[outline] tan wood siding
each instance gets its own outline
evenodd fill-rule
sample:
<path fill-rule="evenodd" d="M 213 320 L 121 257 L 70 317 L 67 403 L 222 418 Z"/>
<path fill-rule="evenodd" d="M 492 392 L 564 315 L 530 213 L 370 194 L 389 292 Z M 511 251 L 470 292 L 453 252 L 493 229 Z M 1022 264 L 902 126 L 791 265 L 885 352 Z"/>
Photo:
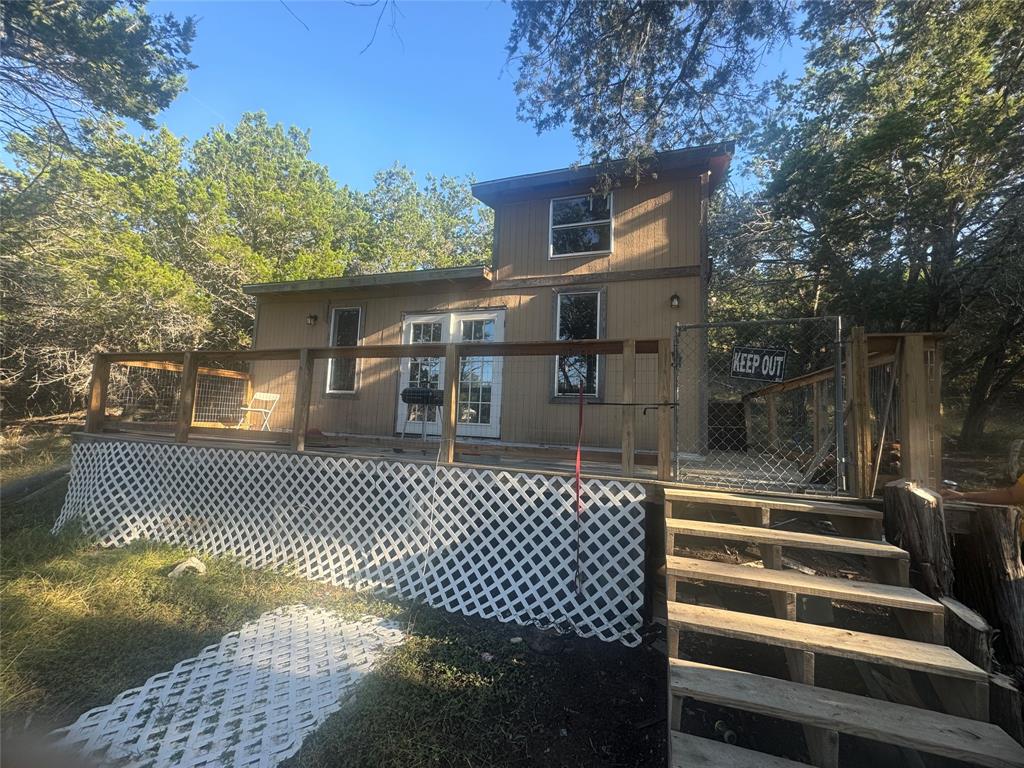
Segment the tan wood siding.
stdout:
<path fill-rule="evenodd" d="M 371 298 L 355 301 L 339 296 L 310 295 L 286 299 L 261 298 L 255 347 L 264 349 L 328 345 L 331 307 L 360 306 L 363 310 L 363 345 L 400 343 L 405 314 L 489 308 L 505 309 L 506 341 L 530 341 L 554 339 L 555 291 L 547 287 L 516 293 L 484 291 Z M 500 439 L 504 442 L 571 444 L 576 438 L 577 410 L 573 398 L 553 399 L 554 360 L 550 358 L 508 358 L 504 364 Z M 309 429 L 325 432 L 383 435 L 394 434 L 399 383 L 399 362 L 387 359 L 362 359 L 357 362 L 357 393 L 353 395 L 326 395 L 326 361 L 317 361 L 314 372 Z M 614 282 L 586 288 L 605 290 L 604 335 L 608 338 L 670 338 L 674 322 L 695 322 L 700 316 L 699 278 Z M 296 362 L 255 362 L 252 369 L 255 390 L 282 393 L 273 422 L 277 429 L 290 429 Z M 621 440 L 619 407 L 594 405 L 586 408 L 585 445 L 615 449 Z M 636 402 L 655 403 L 656 355 L 638 355 Z M 602 400 L 621 402 L 621 357 L 608 355 L 601 360 Z M 651 451 L 656 445 L 656 411 L 641 414 L 638 408 L 636 438 L 638 448 Z M 668 303 L 673 292 L 681 296 L 682 308 L 673 311 Z M 315 326 L 305 324 L 308 314 L 319 315 Z"/>
<path fill-rule="evenodd" d="M 496 259 L 498 280 L 520 277 L 646 269 L 699 264 L 701 252 L 700 223 L 700 202 L 701 190 L 699 178 L 686 178 L 667 182 L 646 183 L 637 187 L 622 187 L 613 191 L 613 248 L 611 254 L 595 256 L 549 258 L 549 198 L 510 202 L 498 206 L 496 216 L 499 233 Z"/>

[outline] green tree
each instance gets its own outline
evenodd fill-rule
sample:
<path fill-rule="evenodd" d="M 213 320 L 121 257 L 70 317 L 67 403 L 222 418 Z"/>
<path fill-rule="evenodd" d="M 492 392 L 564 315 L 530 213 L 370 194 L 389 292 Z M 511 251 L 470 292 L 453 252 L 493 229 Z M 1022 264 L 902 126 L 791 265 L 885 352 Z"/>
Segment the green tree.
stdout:
<path fill-rule="evenodd" d="M 773 224 L 766 233 L 782 225 L 795 235 L 789 258 L 801 261 L 807 273 L 823 275 L 830 310 L 847 314 L 874 330 L 971 330 L 963 369 L 954 378 L 970 377 L 971 402 L 991 404 L 990 384 L 1021 370 L 1020 340 L 1024 324 L 1005 321 L 1021 308 L 1014 281 L 998 281 L 989 266 L 1019 258 L 1024 246 L 1019 226 L 1011 226 L 1024 194 L 1024 71 L 1019 67 L 1024 25 L 1016 0 L 890 2 L 808 4 L 801 35 L 810 43 L 805 77 L 782 94 L 784 109 L 765 129 L 759 148 L 769 180 L 766 192 Z M 962 436 L 968 444 L 982 432 L 985 407 L 969 412 Z"/>
<path fill-rule="evenodd" d="M 282 280 L 343 275 L 356 254 L 363 216 L 348 190 L 338 188 L 325 167 L 310 159 L 309 132 L 270 124 L 265 113 L 246 113 L 232 131 L 218 127 L 196 142 L 190 157 L 193 181 L 208 195 L 223 202 L 231 234 L 264 260 L 265 268 L 255 279 Z"/>
<path fill-rule="evenodd" d="M 385 272 L 486 263 L 490 261 L 493 212 L 473 198 L 469 181 L 445 176 L 438 178 L 428 175 L 424 186 L 420 188 L 412 171 L 399 164 L 375 174 L 375 185 L 360 201 L 369 220 L 368 234 L 358 261 L 359 272 Z"/>
<path fill-rule="evenodd" d="M 197 28 L 192 16 L 180 21 L 168 13 L 157 18 L 150 16 L 143 0 L 21 0 L 0 4 L 0 112 L 5 141 L 16 131 L 25 133 L 44 128 L 52 139 L 70 143 L 69 134 L 76 131 L 79 119 L 94 112 L 108 113 L 135 120 L 149 128 L 154 128 L 153 116 L 168 106 L 185 85 L 184 73 L 193 66 L 187 57 Z"/>
<path fill-rule="evenodd" d="M 598 0 L 547 1 L 515 0 L 512 5 L 515 16 L 507 45 L 509 64 L 515 66 L 519 117 L 541 132 L 569 123 L 580 146 L 595 162 L 618 156 L 640 160 L 654 150 L 674 147 L 684 143 L 705 143 L 747 132 L 751 119 L 762 113 L 769 85 L 753 82 L 763 54 L 788 36 L 790 7 L 784 0 Z"/>
<path fill-rule="evenodd" d="M 44 407 L 70 407 L 72 396 L 83 392 L 88 379 L 91 352 L 97 349 L 142 348 L 177 348 L 199 344 L 209 329 L 209 300 L 184 270 L 153 253 L 148 222 L 154 211 L 173 204 L 180 175 L 181 145 L 166 132 L 145 141 L 134 140 L 110 122 L 86 125 L 81 150 L 53 160 L 45 132 L 15 136 L 7 149 L 18 159 L 19 168 L 3 168 L 2 203 L 5 212 L 0 229 L 0 283 L 3 289 L 3 381 L 5 402 L 19 410 L 32 400 Z"/>
<path fill-rule="evenodd" d="M 191 147 L 164 128 L 136 138 L 110 118 L 82 122 L 76 152 L 55 153 L 45 129 L 14 135 L 6 147 L 15 166 L 0 166 L 0 287 L 3 291 L 2 380 L 5 404 L 15 412 L 27 408 L 67 408 L 86 391 L 93 351 L 246 346 L 250 341 L 254 303 L 241 289 L 247 283 L 475 263 L 489 258 L 491 212 L 473 200 L 468 182 L 445 177 L 418 186 L 412 173 L 399 166 L 378 174 L 376 187 L 364 196 L 334 184 L 325 167 L 310 160 L 308 134 L 268 123 L 265 115 L 246 115 L 232 131 L 216 128 Z"/>

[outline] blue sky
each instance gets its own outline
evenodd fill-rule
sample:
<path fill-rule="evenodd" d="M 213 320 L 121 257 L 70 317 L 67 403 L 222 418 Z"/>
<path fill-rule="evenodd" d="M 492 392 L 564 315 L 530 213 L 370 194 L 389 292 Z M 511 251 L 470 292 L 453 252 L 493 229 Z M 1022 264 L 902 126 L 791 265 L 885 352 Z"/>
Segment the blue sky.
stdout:
<path fill-rule="evenodd" d="M 311 130 L 312 158 L 326 165 L 337 182 L 363 190 L 371 186 L 373 173 L 399 160 L 422 177 L 426 174 L 474 175 L 480 180 L 563 167 L 580 157 L 568 128 L 537 135 L 530 126 L 515 119 L 514 75 L 505 69 L 505 45 L 512 18 L 511 8 L 502 2 L 398 2 L 397 35 L 392 33 L 389 13 L 384 16 L 372 47 L 360 53 L 370 40 L 379 9 L 332 2 L 266 2 L 150 2 L 150 12 L 199 17 L 198 31 L 191 58 L 198 67 L 188 75 L 188 90 L 156 119 L 175 133 L 195 140 L 216 124 L 234 125 L 243 112 L 265 110 L 272 121 Z M 765 63 L 769 71 L 799 63 L 792 50 Z M 289 13 L 289 7 L 310 30 Z"/>

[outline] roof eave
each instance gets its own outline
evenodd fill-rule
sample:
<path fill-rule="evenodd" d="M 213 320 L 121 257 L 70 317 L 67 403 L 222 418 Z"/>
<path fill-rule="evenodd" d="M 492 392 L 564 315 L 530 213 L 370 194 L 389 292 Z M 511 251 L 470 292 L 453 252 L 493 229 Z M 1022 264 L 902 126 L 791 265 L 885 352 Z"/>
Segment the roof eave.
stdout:
<path fill-rule="evenodd" d="M 249 295 L 285 294 L 323 292 L 343 292 L 347 290 L 359 290 L 426 283 L 436 284 L 447 283 L 457 283 L 477 281 L 488 284 L 492 281 L 492 271 L 488 266 L 475 266 L 428 270 L 421 270 L 308 280 L 247 284 L 242 286 L 243 293 Z"/>
<path fill-rule="evenodd" d="M 491 207 L 507 198 L 524 197 L 532 193 L 541 193 L 547 189 L 594 182 L 602 175 L 624 177 L 628 168 L 628 160 L 615 160 L 606 163 L 576 166 L 537 173 L 503 178 L 472 184 L 472 190 L 475 197 Z M 724 176 L 735 150 L 735 143 L 730 141 L 656 153 L 651 160 L 650 171 L 656 173 L 692 170 L 696 173 L 710 171 L 712 188 L 716 187 Z"/>

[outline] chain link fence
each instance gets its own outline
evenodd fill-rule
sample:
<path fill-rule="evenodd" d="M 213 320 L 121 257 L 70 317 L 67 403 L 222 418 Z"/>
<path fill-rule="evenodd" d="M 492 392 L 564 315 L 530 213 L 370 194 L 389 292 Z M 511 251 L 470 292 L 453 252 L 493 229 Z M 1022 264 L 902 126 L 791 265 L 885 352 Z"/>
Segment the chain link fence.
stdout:
<path fill-rule="evenodd" d="M 675 384 L 675 475 L 678 482 L 712 487 L 796 492 L 841 493 L 845 491 L 845 457 L 843 428 L 842 325 L 839 317 L 676 325 L 673 342 Z"/>

